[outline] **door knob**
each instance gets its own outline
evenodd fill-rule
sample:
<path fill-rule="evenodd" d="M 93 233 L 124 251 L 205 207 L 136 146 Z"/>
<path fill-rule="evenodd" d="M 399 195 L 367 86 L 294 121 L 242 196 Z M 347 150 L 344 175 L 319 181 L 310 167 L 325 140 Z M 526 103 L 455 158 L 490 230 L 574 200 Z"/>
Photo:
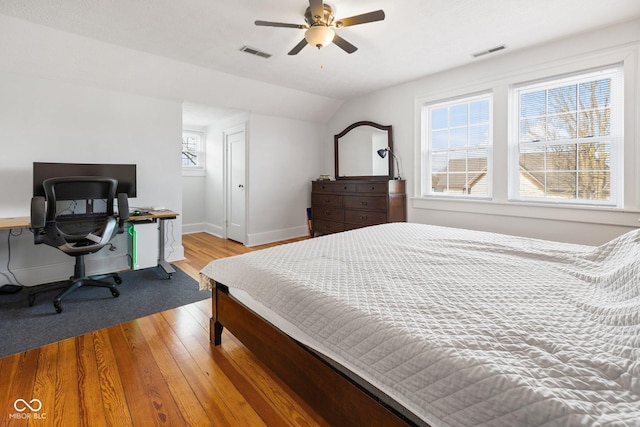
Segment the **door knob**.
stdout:
<path fill-rule="evenodd" d="M 244 185 L 241 184 L 237 187 L 241 188 L 244 188 Z"/>

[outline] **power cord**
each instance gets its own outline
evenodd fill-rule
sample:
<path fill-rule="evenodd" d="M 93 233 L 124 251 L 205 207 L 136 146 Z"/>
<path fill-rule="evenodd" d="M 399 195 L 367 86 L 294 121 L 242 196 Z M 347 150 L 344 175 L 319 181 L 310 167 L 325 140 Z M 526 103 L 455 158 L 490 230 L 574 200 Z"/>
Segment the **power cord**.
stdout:
<path fill-rule="evenodd" d="M 12 293 L 20 290 L 23 286 L 17 278 L 10 268 L 11 256 L 11 236 L 21 236 L 24 231 L 20 228 L 18 234 L 13 234 L 13 230 L 10 229 L 7 235 L 7 245 L 8 251 L 7 262 L 6 266 L 8 273 L 10 273 L 16 285 L 11 284 L 11 279 L 8 275 L 3 272 L 0 273 L 9 281 L 9 283 L 0 287 L 0 288 L 4 288 L 5 291 Z"/>

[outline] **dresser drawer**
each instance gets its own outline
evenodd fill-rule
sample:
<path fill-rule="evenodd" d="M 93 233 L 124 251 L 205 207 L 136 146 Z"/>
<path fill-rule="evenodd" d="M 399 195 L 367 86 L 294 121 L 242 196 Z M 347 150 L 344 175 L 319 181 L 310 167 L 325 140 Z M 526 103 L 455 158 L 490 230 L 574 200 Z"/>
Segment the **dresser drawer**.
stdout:
<path fill-rule="evenodd" d="M 345 212 L 342 208 L 324 207 L 326 206 L 315 205 L 313 211 L 313 219 L 316 220 L 344 221 Z"/>
<path fill-rule="evenodd" d="M 373 182 L 371 183 L 362 183 L 356 185 L 356 192 L 361 193 L 375 193 L 388 194 L 388 183 L 379 183 Z"/>
<path fill-rule="evenodd" d="M 344 221 L 348 223 L 357 224 L 364 226 L 380 224 L 387 222 L 387 217 L 386 213 L 382 212 L 369 211 L 359 210 L 346 210 L 344 213 Z"/>
<path fill-rule="evenodd" d="M 334 194 L 312 193 L 312 205 L 334 206 L 341 207 L 343 203 L 343 196 L 341 195 Z"/>
<path fill-rule="evenodd" d="M 340 222 L 336 222 L 324 220 L 316 220 L 314 219 L 312 223 L 313 225 L 313 233 L 328 233 L 341 232 L 345 230 L 344 223 Z"/>
<path fill-rule="evenodd" d="M 352 183 L 335 181 L 313 181 L 312 184 L 312 192 L 333 193 L 356 192 L 356 184 Z"/>
<path fill-rule="evenodd" d="M 344 207 L 352 209 L 362 209 L 379 210 L 386 211 L 387 205 L 386 197 L 364 196 L 344 196 Z"/>

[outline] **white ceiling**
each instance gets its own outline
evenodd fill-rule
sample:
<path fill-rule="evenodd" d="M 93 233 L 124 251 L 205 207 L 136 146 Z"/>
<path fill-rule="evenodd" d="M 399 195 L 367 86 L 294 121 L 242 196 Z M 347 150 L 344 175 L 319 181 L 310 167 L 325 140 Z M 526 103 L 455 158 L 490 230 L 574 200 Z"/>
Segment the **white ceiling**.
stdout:
<path fill-rule="evenodd" d="M 303 15 L 309 2 L 304 0 L 0 0 L 0 13 L 84 36 L 244 77 L 344 100 L 450 68 L 481 60 L 471 57 L 474 53 L 505 44 L 507 49 L 494 55 L 499 55 L 593 29 L 640 17 L 640 0 L 336 0 L 331 2 L 337 19 L 383 8 L 386 20 L 336 30 L 338 34 L 358 47 L 358 51 L 349 55 L 334 45 L 318 50 L 307 45 L 296 57 L 286 53 L 303 38 L 304 30 L 285 28 L 258 27 L 253 24 L 256 19 L 304 25 Z M 272 54 L 269 60 L 239 51 L 245 45 Z"/>

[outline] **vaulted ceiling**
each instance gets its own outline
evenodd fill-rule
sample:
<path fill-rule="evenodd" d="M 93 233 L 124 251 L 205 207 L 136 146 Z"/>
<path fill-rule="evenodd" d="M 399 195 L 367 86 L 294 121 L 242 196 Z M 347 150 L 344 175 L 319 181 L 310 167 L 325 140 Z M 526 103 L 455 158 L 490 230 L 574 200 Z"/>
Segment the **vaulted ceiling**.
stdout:
<path fill-rule="evenodd" d="M 91 38 L 244 77 L 344 100 L 440 71 L 587 31 L 640 17 L 640 0 L 336 0 L 330 3 L 338 19 L 383 8 L 387 17 L 382 21 L 335 30 L 339 35 L 359 48 L 354 54 L 348 54 L 333 44 L 320 50 L 307 46 L 296 56 L 286 55 L 304 36 L 304 29 L 255 27 L 254 20 L 304 24 L 304 13 L 309 3 L 305 0 L 0 0 L 0 13 Z M 242 52 L 243 45 L 271 54 L 268 59 Z M 507 49 L 477 58 L 472 55 L 504 44 Z"/>

